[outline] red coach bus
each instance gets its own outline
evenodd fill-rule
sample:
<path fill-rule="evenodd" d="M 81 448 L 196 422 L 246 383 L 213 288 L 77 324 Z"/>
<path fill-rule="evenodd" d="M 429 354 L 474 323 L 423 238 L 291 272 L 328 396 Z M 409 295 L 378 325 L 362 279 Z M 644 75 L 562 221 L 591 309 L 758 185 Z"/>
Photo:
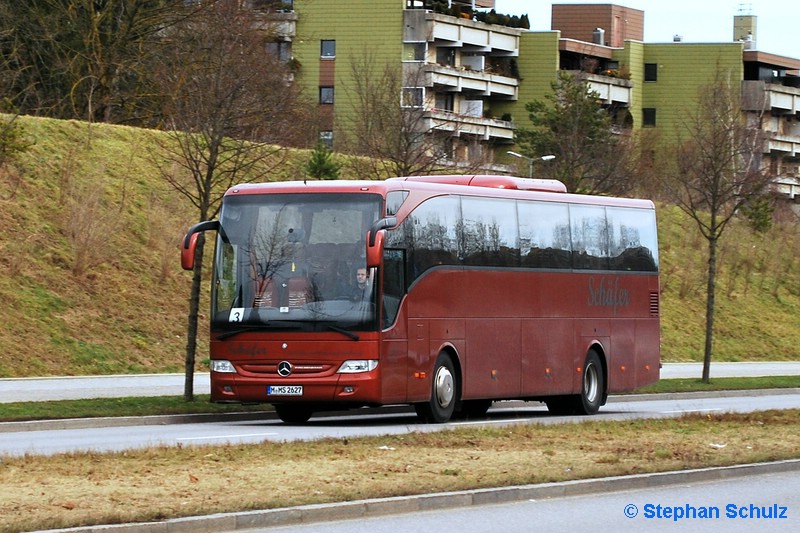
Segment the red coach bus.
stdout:
<path fill-rule="evenodd" d="M 651 201 L 568 194 L 561 182 L 487 175 L 392 178 L 384 181 L 327 181 L 250 184 L 233 187 L 225 194 L 219 220 L 200 223 L 189 230 L 182 245 L 182 267 L 192 269 L 198 232 L 218 231 L 211 291 L 211 398 L 212 402 L 272 403 L 284 423 L 304 423 L 317 411 L 393 404 L 412 404 L 423 421 L 441 423 L 453 417 L 483 416 L 495 400 L 516 399 L 544 402 L 553 414 L 595 414 L 611 393 L 631 390 L 658 380 L 660 367 L 658 254 L 655 210 Z"/>

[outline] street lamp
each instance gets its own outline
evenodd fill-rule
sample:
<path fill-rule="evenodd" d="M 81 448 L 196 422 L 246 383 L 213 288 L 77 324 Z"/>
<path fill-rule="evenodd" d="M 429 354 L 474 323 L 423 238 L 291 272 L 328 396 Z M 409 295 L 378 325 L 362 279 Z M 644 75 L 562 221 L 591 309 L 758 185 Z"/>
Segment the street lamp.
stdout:
<path fill-rule="evenodd" d="M 537 157 L 529 157 L 513 151 L 507 151 L 507 154 L 513 157 L 519 158 L 527 160 L 529 165 L 528 172 L 528 177 L 531 178 L 533 177 L 533 166 L 535 161 L 550 161 L 555 159 L 555 155 L 548 155 Z"/>

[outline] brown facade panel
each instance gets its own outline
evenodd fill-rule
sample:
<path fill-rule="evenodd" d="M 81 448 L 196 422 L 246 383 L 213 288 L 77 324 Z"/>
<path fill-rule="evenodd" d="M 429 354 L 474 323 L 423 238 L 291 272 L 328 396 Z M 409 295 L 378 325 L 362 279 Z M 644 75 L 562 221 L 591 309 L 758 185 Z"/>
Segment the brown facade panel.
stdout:
<path fill-rule="evenodd" d="M 331 87 L 335 85 L 335 60 L 320 60 L 319 79 L 319 85 L 324 86 Z"/>
<path fill-rule="evenodd" d="M 561 31 L 561 38 L 578 40 L 588 42 L 595 42 L 595 32 L 598 28 L 603 30 L 603 42 L 595 43 L 613 47 L 623 47 L 625 40 L 644 41 L 644 11 L 610 4 L 556 4 L 552 7 L 551 20 L 551 29 Z"/>
<path fill-rule="evenodd" d="M 322 131 L 330 131 L 334 129 L 334 111 L 333 106 L 329 105 L 321 105 L 318 107 L 318 111 L 319 129 Z"/>

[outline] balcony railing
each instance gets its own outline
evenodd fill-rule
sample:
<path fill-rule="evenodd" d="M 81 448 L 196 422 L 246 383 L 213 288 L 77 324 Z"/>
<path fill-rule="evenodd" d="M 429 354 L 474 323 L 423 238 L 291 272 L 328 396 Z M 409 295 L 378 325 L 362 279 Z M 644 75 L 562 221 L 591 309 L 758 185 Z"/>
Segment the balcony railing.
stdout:
<path fill-rule="evenodd" d="M 427 64 L 424 69 L 431 86 L 436 85 L 447 87 L 458 92 L 465 91 L 474 91 L 484 96 L 499 97 L 516 100 L 518 96 L 519 81 L 517 79 L 488 72 L 472 70 L 464 67 L 459 68 L 432 64 Z"/>
<path fill-rule="evenodd" d="M 774 114 L 800 114 L 800 89 L 776 84 L 770 84 L 763 81 L 742 81 L 742 106 L 745 111 L 765 111 L 769 110 Z"/>
<path fill-rule="evenodd" d="M 633 86 L 633 82 L 622 78 L 589 73 L 581 71 L 569 71 L 578 79 L 587 82 L 590 89 L 598 93 L 601 100 L 608 104 L 630 104 Z"/>
<path fill-rule="evenodd" d="M 512 122 L 490 118 L 467 116 L 444 110 L 436 109 L 430 109 L 425 112 L 424 116 L 427 131 L 442 131 L 449 132 L 456 136 L 467 135 L 477 136 L 484 140 L 513 140 L 515 126 Z"/>

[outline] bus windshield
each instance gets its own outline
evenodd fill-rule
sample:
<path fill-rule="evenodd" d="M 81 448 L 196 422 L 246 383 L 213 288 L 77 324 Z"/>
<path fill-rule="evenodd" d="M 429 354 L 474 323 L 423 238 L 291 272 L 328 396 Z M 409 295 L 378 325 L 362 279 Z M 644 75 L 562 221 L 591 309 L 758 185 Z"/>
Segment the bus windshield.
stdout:
<path fill-rule="evenodd" d="M 212 329 L 237 331 L 243 328 L 312 331 L 367 331 L 377 329 L 376 302 L 376 271 L 366 267 L 366 233 L 381 213 L 382 197 L 375 194 L 316 193 L 272 194 L 226 196 L 221 212 L 212 289 Z"/>

